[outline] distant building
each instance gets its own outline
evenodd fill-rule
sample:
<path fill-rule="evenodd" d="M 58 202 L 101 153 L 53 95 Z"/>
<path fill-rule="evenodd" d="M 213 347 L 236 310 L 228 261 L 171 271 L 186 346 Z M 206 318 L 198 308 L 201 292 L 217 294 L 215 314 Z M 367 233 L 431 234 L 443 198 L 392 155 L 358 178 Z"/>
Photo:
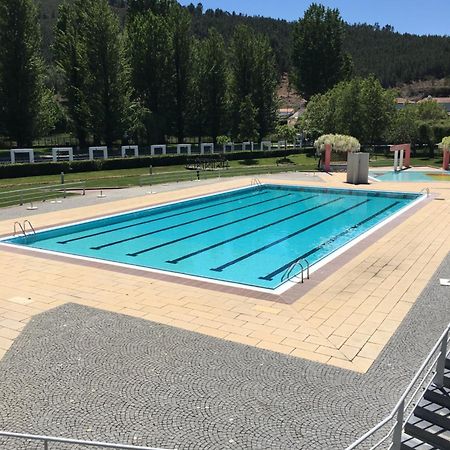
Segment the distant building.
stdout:
<path fill-rule="evenodd" d="M 433 97 L 429 96 L 419 101 L 420 102 L 429 101 L 431 100 L 436 102 L 446 110 L 449 115 L 450 115 L 450 97 Z"/>
<path fill-rule="evenodd" d="M 415 102 L 408 99 L 399 97 L 395 99 L 396 107 L 398 109 L 402 109 L 408 104 L 414 104 Z"/>

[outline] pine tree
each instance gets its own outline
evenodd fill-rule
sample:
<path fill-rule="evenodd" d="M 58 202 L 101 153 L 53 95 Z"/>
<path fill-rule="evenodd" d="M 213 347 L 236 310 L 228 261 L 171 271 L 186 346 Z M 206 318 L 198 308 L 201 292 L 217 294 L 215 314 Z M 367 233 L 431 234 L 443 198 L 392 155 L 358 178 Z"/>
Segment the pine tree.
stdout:
<path fill-rule="evenodd" d="M 45 130 L 41 129 L 45 125 L 51 125 L 51 110 L 52 94 L 45 85 L 45 74 L 41 49 L 41 39 L 37 11 L 33 0 L 0 0 L 0 122 L 5 133 L 20 146 L 32 144 L 32 140 Z"/>

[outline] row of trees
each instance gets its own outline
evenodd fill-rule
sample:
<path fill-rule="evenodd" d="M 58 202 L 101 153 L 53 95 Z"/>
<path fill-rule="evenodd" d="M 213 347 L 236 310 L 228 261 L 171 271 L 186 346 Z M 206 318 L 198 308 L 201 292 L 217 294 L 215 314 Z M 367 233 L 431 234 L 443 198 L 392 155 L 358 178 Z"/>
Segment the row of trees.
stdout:
<path fill-rule="evenodd" d="M 350 135 L 355 137 L 363 144 L 373 144 L 385 142 L 394 143 L 419 143 L 428 145 L 432 154 L 435 145 L 441 141 L 443 137 L 450 134 L 450 119 L 444 108 L 432 100 L 407 105 L 402 109 L 397 109 L 394 101 L 396 93 L 391 90 L 384 89 L 379 80 L 372 76 L 365 78 L 357 78 L 339 83 L 335 87 L 323 94 L 318 94 L 312 97 L 298 127 L 311 138 L 330 133 Z"/>
<path fill-rule="evenodd" d="M 351 56 L 355 75 L 365 77 L 372 73 L 382 82 L 383 87 L 393 87 L 400 83 L 404 83 L 429 77 L 442 78 L 450 75 L 450 36 L 423 36 L 397 33 L 390 25 L 382 26 L 375 24 L 343 24 L 343 50 Z M 297 33 L 297 24 L 281 20 L 258 17 L 253 17 L 225 12 L 219 9 L 213 10 L 209 9 L 204 11 L 202 7 L 191 5 L 190 10 L 193 16 L 194 33 L 199 36 L 205 35 L 207 27 L 216 27 L 226 38 L 238 24 L 245 24 L 257 31 L 266 33 L 273 47 L 276 51 L 276 58 L 280 72 L 290 72 L 295 65 L 295 56 L 292 58 L 292 49 Z M 322 55 L 316 54 L 316 58 L 320 59 Z"/>
<path fill-rule="evenodd" d="M 60 78 L 58 89 L 64 101 L 64 111 L 58 105 L 51 90 L 46 86 L 43 60 L 40 49 L 40 34 L 33 0 L 0 0 L 0 131 L 22 145 L 29 145 L 34 137 L 49 130 L 60 112 L 66 113 L 69 126 L 83 147 L 89 139 L 109 145 L 127 135 L 143 143 L 164 142 L 167 136 L 176 136 L 180 142 L 187 136 L 209 136 L 215 140 L 222 134 L 230 134 L 235 138 L 248 140 L 261 138 L 274 129 L 277 105 L 276 95 L 277 73 L 273 51 L 267 38 L 243 26 L 237 27 L 227 47 L 222 36 L 212 29 L 203 40 L 194 40 L 191 25 L 191 15 L 174 0 L 129 0 L 126 27 L 122 30 L 117 16 L 110 8 L 107 0 L 75 0 L 61 5 L 56 24 L 52 56 Z"/>

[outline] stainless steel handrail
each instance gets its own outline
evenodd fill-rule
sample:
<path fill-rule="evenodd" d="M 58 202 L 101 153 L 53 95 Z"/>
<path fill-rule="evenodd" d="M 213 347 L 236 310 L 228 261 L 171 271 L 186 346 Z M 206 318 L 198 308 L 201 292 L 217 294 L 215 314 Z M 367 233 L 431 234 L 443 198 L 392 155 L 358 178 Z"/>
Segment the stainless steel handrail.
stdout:
<path fill-rule="evenodd" d="M 36 197 L 38 196 L 42 197 L 44 202 L 47 198 L 48 194 L 62 192 L 64 199 L 66 196 L 68 190 L 77 188 L 82 190 L 82 195 L 85 195 L 86 185 L 86 181 L 77 182 L 54 185 L 44 185 L 31 188 L 13 190 L 9 191 L 0 191 L 0 206 L 3 204 L 17 204 L 22 205 L 27 202 L 28 199 L 37 200 Z"/>
<path fill-rule="evenodd" d="M 34 235 L 35 233 L 36 235 L 36 232 L 31 222 L 27 219 L 25 221 L 24 219 L 23 226 L 23 230 L 26 231 L 26 225 L 28 224 L 30 228 Z"/>
<path fill-rule="evenodd" d="M 392 441 L 388 449 L 399 450 L 401 445 L 401 436 L 405 420 L 404 419 L 407 408 L 413 401 L 416 394 L 425 383 L 429 384 L 434 383 L 437 387 L 442 387 L 444 383 L 445 363 L 449 338 L 450 324 L 449 324 L 436 343 L 418 370 L 401 397 L 389 415 L 374 427 L 345 449 L 348 450 L 353 450 L 366 441 L 393 419 L 395 419 L 395 424 L 384 437 L 371 447 L 371 450 L 378 448 L 387 439 L 392 435 Z M 420 378 L 419 387 L 415 389 L 411 399 L 406 403 L 406 399 Z M 435 374 L 432 380 L 428 382 L 427 378 L 430 374 L 437 363 Z M 439 353 L 436 358 L 433 357 L 439 348 Z M 432 367 L 426 370 L 429 365 Z M 405 419 L 408 420 L 409 416 Z"/>
<path fill-rule="evenodd" d="M 26 232 L 24 228 L 20 222 L 16 221 L 15 223 L 14 221 L 14 229 L 13 236 L 16 236 L 17 232 L 17 226 L 19 227 L 24 237 L 25 235 L 26 237 Z"/>
<path fill-rule="evenodd" d="M 55 442 L 67 444 L 80 445 L 95 447 L 116 449 L 129 450 L 169 450 L 167 449 L 152 447 L 136 446 L 124 444 L 117 444 L 102 442 L 91 441 L 87 441 L 72 439 L 48 436 L 42 435 L 38 435 L 18 433 L 0 431 L 0 436 L 10 437 L 20 439 L 24 439 L 42 441 L 44 445 L 44 450 L 49 450 L 48 444 L 51 442 Z"/>
<path fill-rule="evenodd" d="M 293 262 L 286 271 L 282 277 L 282 281 L 289 280 L 293 278 L 299 274 L 296 274 L 291 277 L 290 276 L 292 272 L 296 266 L 300 266 L 301 270 L 301 283 L 304 283 L 304 271 L 305 269 L 302 263 L 302 262 L 306 263 L 307 279 L 310 279 L 310 265 L 307 259 L 303 258 L 299 258 Z"/>

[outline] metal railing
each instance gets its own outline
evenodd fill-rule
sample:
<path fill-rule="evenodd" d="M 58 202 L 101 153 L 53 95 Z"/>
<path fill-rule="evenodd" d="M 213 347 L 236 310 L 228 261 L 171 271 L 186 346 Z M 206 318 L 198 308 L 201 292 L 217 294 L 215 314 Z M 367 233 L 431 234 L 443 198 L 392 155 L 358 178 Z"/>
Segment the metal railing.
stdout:
<path fill-rule="evenodd" d="M 307 275 L 307 279 L 310 279 L 310 265 L 307 259 L 301 258 L 299 258 L 291 264 L 282 277 L 282 281 L 286 281 L 291 280 L 300 274 L 301 276 L 301 283 L 304 283 L 304 271 L 306 270 Z M 294 273 L 292 276 L 292 273 L 298 265 L 301 269 L 299 273 Z"/>
<path fill-rule="evenodd" d="M 0 191 L 0 207 L 7 206 L 22 205 L 25 203 L 32 203 L 38 201 L 45 201 L 53 198 L 66 198 L 69 192 L 77 190 L 81 192 L 82 195 L 85 195 L 86 183 L 85 181 L 76 182 L 53 185 L 46 185 L 30 188 L 7 191 Z"/>
<path fill-rule="evenodd" d="M 136 446 L 123 444 L 116 444 L 103 442 L 87 441 L 40 435 L 26 434 L 0 431 L 0 436 L 8 437 L 16 439 L 39 441 L 43 443 L 43 450 L 51 450 L 50 443 L 59 443 L 73 445 L 92 447 L 103 448 L 127 450 L 170 450 L 166 449 L 153 447 Z"/>
<path fill-rule="evenodd" d="M 419 193 L 421 194 L 426 193 L 427 197 L 431 196 L 430 195 L 430 188 L 426 187 L 427 188 L 423 188 Z"/>
<path fill-rule="evenodd" d="M 438 387 L 442 387 L 444 384 L 445 364 L 449 339 L 450 324 L 449 324 L 417 372 L 390 414 L 383 420 L 348 447 L 346 450 L 351 450 L 359 448 L 364 444 L 371 450 L 386 448 L 390 450 L 400 450 L 403 429 L 404 425 L 412 414 L 416 405 L 429 385 L 433 383 Z M 388 432 L 381 437 L 382 429 L 390 425 Z M 371 443 L 376 439 L 378 439 L 375 443 Z M 384 443 L 385 447 L 381 447 Z"/>
<path fill-rule="evenodd" d="M 141 175 L 139 179 L 139 186 L 152 186 L 160 184 L 171 183 L 205 180 L 217 178 L 225 178 L 239 176 L 267 175 L 280 173 L 293 172 L 301 172 L 297 166 L 284 166 L 268 165 L 266 166 L 233 168 L 213 170 L 188 170 L 184 172 L 177 171 L 177 172 L 154 173 Z"/>

